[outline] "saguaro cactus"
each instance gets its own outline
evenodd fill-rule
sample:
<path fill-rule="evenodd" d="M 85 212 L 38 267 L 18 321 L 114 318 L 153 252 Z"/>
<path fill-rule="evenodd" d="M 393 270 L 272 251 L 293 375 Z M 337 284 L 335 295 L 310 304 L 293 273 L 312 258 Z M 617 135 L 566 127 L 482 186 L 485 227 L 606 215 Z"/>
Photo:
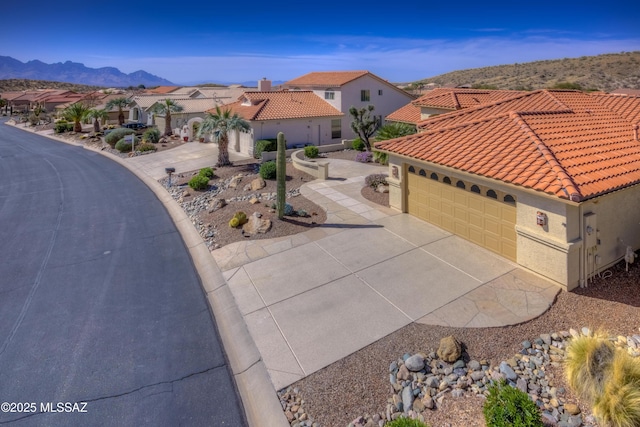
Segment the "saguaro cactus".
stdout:
<path fill-rule="evenodd" d="M 284 134 L 280 131 L 277 136 L 277 157 L 276 168 L 277 190 L 277 213 L 279 219 L 283 219 L 285 209 L 286 187 L 286 144 Z"/>

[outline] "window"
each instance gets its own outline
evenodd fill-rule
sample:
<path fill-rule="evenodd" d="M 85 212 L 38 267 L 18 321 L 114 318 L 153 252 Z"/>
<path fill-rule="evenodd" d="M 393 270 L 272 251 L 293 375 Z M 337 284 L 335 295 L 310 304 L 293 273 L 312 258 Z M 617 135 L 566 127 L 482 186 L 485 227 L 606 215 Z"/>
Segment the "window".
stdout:
<path fill-rule="evenodd" d="M 331 129 L 332 139 L 342 138 L 341 137 L 341 119 L 332 119 L 331 122 Z"/>
<path fill-rule="evenodd" d="M 334 100 L 335 98 L 335 92 L 331 89 L 326 89 L 325 92 L 324 99 L 327 100 Z"/>
<path fill-rule="evenodd" d="M 370 100 L 370 91 L 368 90 L 361 90 L 361 101 L 364 102 L 369 102 Z"/>
<path fill-rule="evenodd" d="M 451 183 L 451 181 L 449 177 L 445 177 L 443 180 L 443 183 L 448 184 L 450 185 Z"/>
<path fill-rule="evenodd" d="M 426 173 L 422 168 L 419 172 L 419 175 L 422 176 L 426 177 Z"/>
<path fill-rule="evenodd" d="M 378 95 L 381 96 L 383 95 L 383 90 L 381 89 L 378 90 Z"/>
<path fill-rule="evenodd" d="M 481 193 L 480 189 L 477 185 L 473 185 L 471 188 L 471 192 L 473 192 L 479 194 Z"/>
<path fill-rule="evenodd" d="M 465 189 L 466 187 L 464 183 L 464 182 L 459 180 L 458 182 L 457 180 L 456 187 L 458 188 Z"/>
<path fill-rule="evenodd" d="M 497 199 L 497 193 L 493 190 L 488 190 L 486 196 L 495 199 Z"/>
<path fill-rule="evenodd" d="M 515 199 L 513 196 L 509 195 L 505 195 L 503 199 L 504 202 L 507 203 L 515 205 L 516 203 Z"/>
<path fill-rule="evenodd" d="M 410 166 L 408 170 L 410 173 L 415 173 L 415 168 L 412 166 Z"/>
<path fill-rule="evenodd" d="M 438 181 L 438 175 L 435 173 L 431 173 L 430 178 L 433 180 Z"/>

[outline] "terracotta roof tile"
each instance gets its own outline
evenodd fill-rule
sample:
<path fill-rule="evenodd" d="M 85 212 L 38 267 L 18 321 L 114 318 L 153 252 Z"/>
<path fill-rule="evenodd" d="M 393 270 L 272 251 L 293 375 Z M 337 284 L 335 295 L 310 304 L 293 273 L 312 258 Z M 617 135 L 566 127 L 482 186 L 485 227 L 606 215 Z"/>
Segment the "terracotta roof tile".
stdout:
<path fill-rule="evenodd" d="M 341 112 L 324 100 L 310 91 L 283 91 L 279 92 L 245 92 L 237 102 L 226 105 L 232 110 L 245 119 L 254 121 L 263 120 L 298 119 L 301 118 L 324 117 L 335 117 L 344 116 Z"/>
<path fill-rule="evenodd" d="M 325 72 L 312 72 L 297 78 L 291 80 L 285 83 L 284 86 L 289 88 L 294 86 L 301 87 L 319 86 L 334 87 L 339 87 L 347 83 L 370 73 L 367 71 L 327 71 Z"/>
<path fill-rule="evenodd" d="M 438 108 L 456 110 L 489 103 L 498 100 L 515 96 L 524 93 L 520 91 L 500 90 L 486 90 L 455 88 L 436 88 L 412 102 L 415 106 Z"/>
<path fill-rule="evenodd" d="M 414 105 L 411 103 L 406 105 L 386 116 L 386 120 L 396 122 L 406 123 L 415 125 L 421 121 L 421 111 L 420 107 Z"/>
<path fill-rule="evenodd" d="M 548 193 L 561 198 L 579 201 L 635 184 L 640 183 L 640 147 L 632 121 L 640 107 L 640 98 L 629 97 L 623 102 L 618 99 L 611 100 L 602 95 L 591 95 L 575 91 L 554 91 L 544 90 L 524 94 L 505 100 L 442 115 L 422 122 L 423 133 L 375 144 L 380 149 L 461 170 Z"/>

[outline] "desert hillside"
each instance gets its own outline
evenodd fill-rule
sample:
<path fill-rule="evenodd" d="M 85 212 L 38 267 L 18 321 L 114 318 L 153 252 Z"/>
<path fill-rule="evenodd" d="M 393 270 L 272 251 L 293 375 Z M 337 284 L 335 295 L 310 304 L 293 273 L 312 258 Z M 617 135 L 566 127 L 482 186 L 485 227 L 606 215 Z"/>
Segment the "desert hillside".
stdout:
<path fill-rule="evenodd" d="M 420 84 L 433 83 L 438 86 L 458 86 L 485 87 L 502 89 L 529 90 L 553 87 L 559 83 L 578 83 L 582 89 L 608 91 L 620 88 L 640 89 L 640 51 L 592 56 L 585 56 L 577 58 L 566 58 L 558 60 L 549 60 L 503 65 L 456 71 L 424 79 L 413 83 L 413 87 Z"/>

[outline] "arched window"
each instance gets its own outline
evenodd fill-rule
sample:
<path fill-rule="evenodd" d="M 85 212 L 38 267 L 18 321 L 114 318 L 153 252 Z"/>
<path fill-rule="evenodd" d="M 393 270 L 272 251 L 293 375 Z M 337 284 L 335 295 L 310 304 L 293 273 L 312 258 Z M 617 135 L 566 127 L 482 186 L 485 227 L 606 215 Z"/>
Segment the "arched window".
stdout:
<path fill-rule="evenodd" d="M 503 199 L 503 201 L 510 204 L 514 204 L 515 206 L 516 201 L 514 197 L 510 195 L 505 195 Z"/>
<path fill-rule="evenodd" d="M 470 190 L 471 190 L 471 192 L 479 194 L 481 193 L 480 189 L 477 185 L 473 185 Z"/>
<path fill-rule="evenodd" d="M 415 173 L 415 168 L 413 166 L 409 166 L 408 171 L 411 173 Z"/>
<path fill-rule="evenodd" d="M 419 172 L 419 175 L 425 177 L 426 177 L 426 173 L 422 168 Z"/>
<path fill-rule="evenodd" d="M 463 189 L 466 189 L 466 186 L 464 182 L 460 180 L 458 182 L 457 180 L 456 187 Z"/>
<path fill-rule="evenodd" d="M 497 193 L 493 190 L 488 190 L 486 196 L 495 199 L 497 199 Z"/>
<path fill-rule="evenodd" d="M 434 180 L 438 181 L 439 179 L 437 174 L 435 173 L 431 173 L 430 177 L 433 181 Z"/>
<path fill-rule="evenodd" d="M 451 183 L 451 181 L 449 177 L 445 177 L 443 180 L 443 183 L 448 184 L 450 185 Z"/>

